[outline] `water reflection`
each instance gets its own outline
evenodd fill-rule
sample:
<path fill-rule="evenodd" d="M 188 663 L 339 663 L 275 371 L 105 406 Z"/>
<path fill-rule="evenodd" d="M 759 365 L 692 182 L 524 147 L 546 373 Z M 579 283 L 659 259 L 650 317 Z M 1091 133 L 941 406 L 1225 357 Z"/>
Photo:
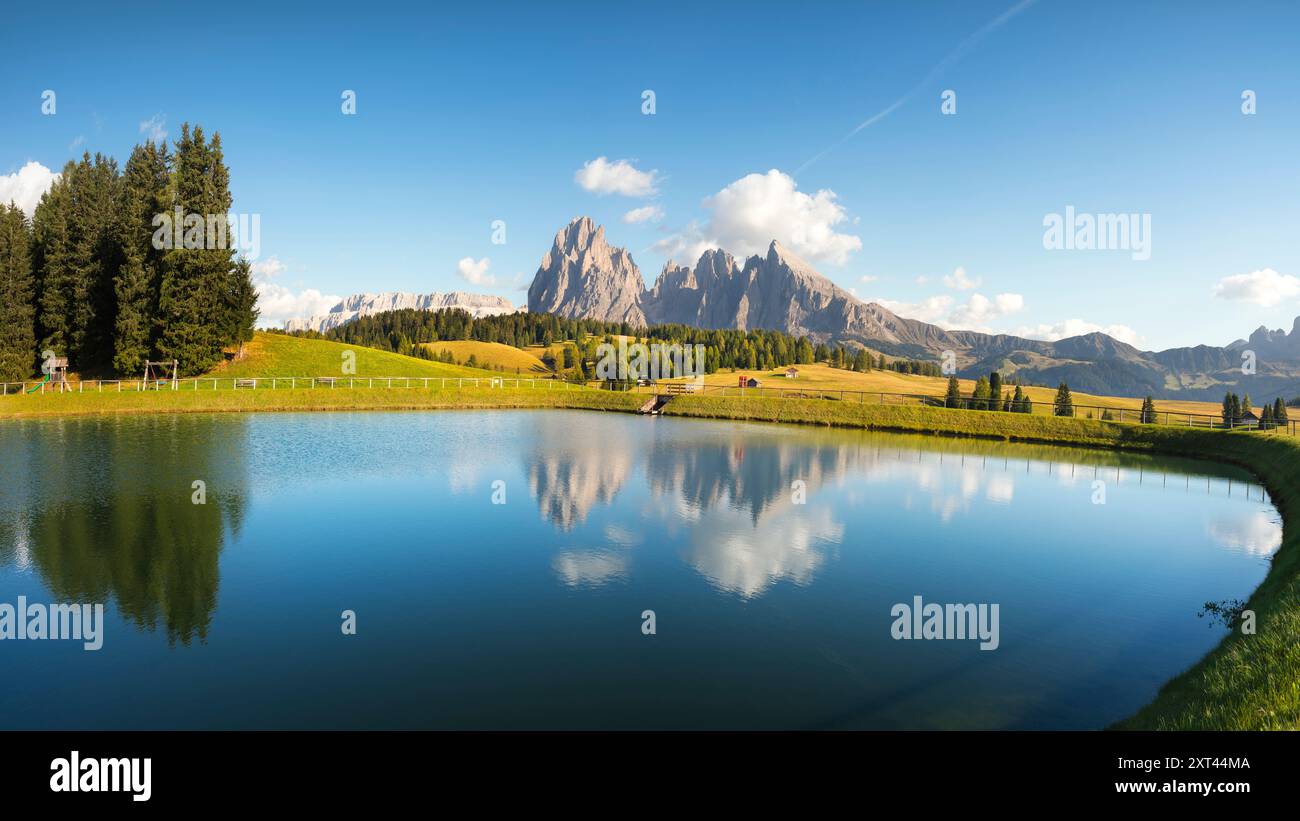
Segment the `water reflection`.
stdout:
<path fill-rule="evenodd" d="M 294 417 L 172 417 L 7 423 L 0 434 L 0 565 L 21 573 L 36 571 L 59 600 L 114 600 L 121 614 L 144 630 L 162 628 L 171 643 L 206 639 L 220 590 L 219 557 L 226 539 L 238 536 L 249 494 L 250 426 L 259 426 L 255 462 L 270 487 L 294 477 L 304 483 L 346 475 L 359 483 L 438 472 L 454 495 L 478 494 L 491 477 L 483 454 L 510 443 L 502 458 L 517 464 L 540 515 L 564 540 L 550 553 L 550 575 L 568 588 L 629 583 L 639 555 L 669 543 L 679 561 L 717 590 L 746 599 L 762 596 L 779 582 L 807 587 L 836 560 L 854 510 L 890 498 L 900 513 L 921 512 L 962 540 L 958 523 L 982 504 L 1013 505 L 1022 481 L 1028 490 L 1047 479 L 1086 499 L 1095 480 L 1156 490 L 1265 499 L 1262 490 L 1237 468 L 1127 454 L 984 442 L 710 422 L 655 421 L 591 414 L 542 414 L 467 422 L 454 415 L 371 415 L 323 417 L 305 441 L 280 439 Z M 1228 550 L 1268 557 L 1281 543 L 1281 526 L 1273 514 L 1223 515 L 1206 524 L 1207 537 Z M 207 505 L 191 504 L 191 482 L 207 482 Z M 464 438 L 467 423 L 480 439 Z M 336 445 L 320 448 L 322 435 Z"/>
<path fill-rule="evenodd" d="M 808 586 L 843 541 L 846 528 L 834 505 L 819 500 L 819 490 L 833 487 L 852 503 L 868 504 L 878 488 L 900 493 L 903 510 L 928 512 L 943 526 L 951 526 L 978 503 L 1012 506 L 1019 482 L 1050 482 L 1076 491 L 1090 501 L 1096 481 L 1113 488 L 1134 485 L 1151 490 L 1203 493 L 1265 500 L 1264 491 L 1234 467 L 1143 455 L 994 442 L 938 440 L 928 437 L 708 423 L 644 424 L 646 442 L 628 438 L 624 419 L 606 431 L 603 420 L 593 420 L 582 440 L 549 419 L 537 423 L 538 437 L 522 464 L 541 515 L 561 533 L 574 533 L 600 507 L 614 508 L 623 489 L 645 485 L 651 497 L 639 509 L 643 528 L 686 543 L 681 558 L 719 590 L 749 598 L 759 595 L 779 581 Z M 621 525 L 606 525 L 602 544 L 562 549 L 551 564 L 558 580 L 569 586 L 595 586 L 629 579 L 635 548 L 645 537 Z M 1211 539 L 1226 547 L 1267 557 L 1281 544 L 1281 524 L 1262 513 L 1255 518 L 1227 516 L 1209 526 Z M 797 482 L 808 503 L 794 504 Z"/>
<path fill-rule="evenodd" d="M 0 468 L 6 478 L 0 491 L 0 564 L 37 572 L 58 601 L 114 602 L 122 616 L 144 630 L 162 628 L 171 643 L 205 639 L 216 606 L 219 583 L 218 559 L 227 527 L 237 533 L 244 508 L 243 443 L 246 430 L 242 419 L 224 420 L 219 424 L 162 417 L 133 419 L 128 422 L 94 421 L 19 423 L 0 426 Z M 206 504 L 193 504 L 193 481 L 206 482 Z"/>
<path fill-rule="evenodd" d="M 1207 527 L 1207 533 L 1214 542 L 1228 549 L 1261 557 L 1271 556 L 1282 544 L 1283 532 L 1281 522 L 1275 515 L 1260 511 L 1252 514 L 1240 514 L 1233 516 L 1219 516 L 1210 521 Z"/>

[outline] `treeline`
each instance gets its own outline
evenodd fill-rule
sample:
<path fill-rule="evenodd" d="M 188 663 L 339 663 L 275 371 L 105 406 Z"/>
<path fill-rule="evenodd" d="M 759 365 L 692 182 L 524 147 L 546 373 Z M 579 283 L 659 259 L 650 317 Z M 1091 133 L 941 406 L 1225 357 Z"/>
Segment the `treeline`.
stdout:
<path fill-rule="evenodd" d="M 68 163 L 29 219 L 12 203 L 0 211 L 0 379 L 19 382 L 35 373 L 44 350 L 68 359 L 71 370 L 113 370 L 120 374 L 140 374 L 145 360 L 178 360 L 183 375 L 204 372 L 223 359 L 223 348 L 250 341 L 257 314 L 249 261 L 236 255 L 226 218 L 232 203 L 220 134 L 206 140 L 202 128 L 185 125 L 173 148 L 150 141 L 135 147 L 122 172 L 115 159 L 99 154 Z M 168 223 L 176 213 L 182 215 L 182 224 Z"/>
<path fill-rule="evenodd" d="M 404 309 L 364 316 L 327 332 L 305 331 L 291 332 L 298 337 L 321 338 L 433 359 L 446 358 L 430 352 L 424 343 L 468 340 L 506 344 L 518 348 L 572 341 L 581 354 L 553 360 L 555 371 L 573 369 L 590 378 L 600 343 L 615 343 L 618 336 L 642 339 L 649 343 L 705 346 L 704 371 L 709 374 L 721 369 L 769 370 L 792 365 L 825 362 L 832 366 L 857 371 L 887 369 L 910 374 L 940 376 L 939 363 L 902 359 L 887 360 L 862 348 L 820 343 L 774 330 L 703 329 L 685 325 L 669 324 L 640 328 L 626 324 L 558 317 L 552 314 L 523 312 L 475 318 L 463 309 L 420 310 Z"/>
<path fill-rule="evenodd" d="M 1222 406 L 1222 416 L 1225 426 L 1239 426 L 1246 422 L 1246 414 L 1254 414 L 1254 406 L 1248 393 L 1243 396 L 1228 391 L 1225 395 Z M 1261 427 L 1272 427 L 1283 426 L 1289 424 L 1288 404 L 1279 396 L 1272 404 L 1265 402 L 1260 414 L 1256 418 Z"/>
<path fill-rule="evenodd" d="M 946 407 L 976 410 L 989 410 L 1019 413 L 1033 413 L 1033 403 L 1018 380 L 1013 384 L 1014 390 L 1004 389 L 1002 375 L 995 371 L 986 376 L 979 377 L 969 397 L 962 397 L 959 379 L 955 376 L 950 376 L 944 403 Z"/>

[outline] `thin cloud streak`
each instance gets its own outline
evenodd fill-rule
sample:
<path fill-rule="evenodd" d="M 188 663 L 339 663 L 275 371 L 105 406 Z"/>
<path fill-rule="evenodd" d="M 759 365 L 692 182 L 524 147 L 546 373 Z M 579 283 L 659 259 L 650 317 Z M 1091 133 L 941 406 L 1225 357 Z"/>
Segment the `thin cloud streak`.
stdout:
<path fill-rule="evenodd" d="M 884 119 L 904 104 L 943 73 L 949 67 L 961 59 L 976 45 L 988 35 L 1034 4 L 1038 0 L 1022 0 L 975 32 L 968 36 L 931 69 L 923 79 L 892 104 L 856 126 L 842 138 L 796 168 L 794 174 L 798 174 L 851 139 L 865 129 Z"/>

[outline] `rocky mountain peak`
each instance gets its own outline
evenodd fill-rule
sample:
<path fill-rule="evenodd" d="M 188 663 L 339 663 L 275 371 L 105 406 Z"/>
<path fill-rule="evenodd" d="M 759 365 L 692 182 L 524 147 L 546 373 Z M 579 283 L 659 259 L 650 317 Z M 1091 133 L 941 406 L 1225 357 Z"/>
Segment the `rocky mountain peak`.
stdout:
<path fill-rule="evenodd" d="M 567 317 L 586 317 L 645 325 L 647 320 L 640 306 L 645 281 L 626 249 L 611 246 L 606 242 L 603 226 L 597 226 L 589 217 L 581 216 L 574 219 L 557 233 L 552 247 L 543 258 L 528 292 L 529 311 L 552 313 Z"/>

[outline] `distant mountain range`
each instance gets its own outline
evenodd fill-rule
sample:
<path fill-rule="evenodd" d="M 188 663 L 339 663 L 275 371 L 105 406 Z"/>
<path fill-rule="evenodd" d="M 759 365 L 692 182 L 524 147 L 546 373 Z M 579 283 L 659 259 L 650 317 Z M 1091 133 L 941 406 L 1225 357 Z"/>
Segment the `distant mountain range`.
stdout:
<path fill-rule="evenodd" d="M 1256 399 L 1300 396 L 1300 317 L 1290 332 L 1259 328 L 1248 338 L 1223 347 L 1205 345 L 1154 352 L 1144 351 L 1099 332 L 1052 342 L 970 331 L 951 331 L 928 323 L 900 317 L 877 303 L 866 303 L 843 290 L 774 240 L 764 254 L 750 257 L 741 264 L 722 249 L 704 251 L 692 269 L 669 261 L 649 289 L 628 251 L 606 243 L 604 228 L 581 216 L 558 231 L 528 290 L 528 310 L 644 326 L 669 322 L 705 328 L 779 330 L 795 335 L 867 348 L 893 356 L 939 359 L 946 350 L 955 353 L 960 375 L 980 375 L 995 370 L 1028 383 L 1054 385 L 1064 380 L 1077 390 L 1101 394 L 1218 400 L 1226 390 L 1249 393 Z M 1243 351 L 1256 354 L 1257 372 L 1249 377 L 1241 373 Z"/>
<path fill-rule="evenodd" d="M 338 327 L 359 317 L 387 311 L 406 309 L 435 310 L 454 308 L 463 309 L 475 317 L 511 313 L 517 310 L 509 301 L 499 296 L 456 292 L 417 294 L 398 292 L 389 292 L 374 294 L 359 294 L 348 297 L 333 307 L 328 313 L 304 319 L 290 319 L 285 322 L 285 329 L 289 331 L 313 330 L 323 332 Z"/>

